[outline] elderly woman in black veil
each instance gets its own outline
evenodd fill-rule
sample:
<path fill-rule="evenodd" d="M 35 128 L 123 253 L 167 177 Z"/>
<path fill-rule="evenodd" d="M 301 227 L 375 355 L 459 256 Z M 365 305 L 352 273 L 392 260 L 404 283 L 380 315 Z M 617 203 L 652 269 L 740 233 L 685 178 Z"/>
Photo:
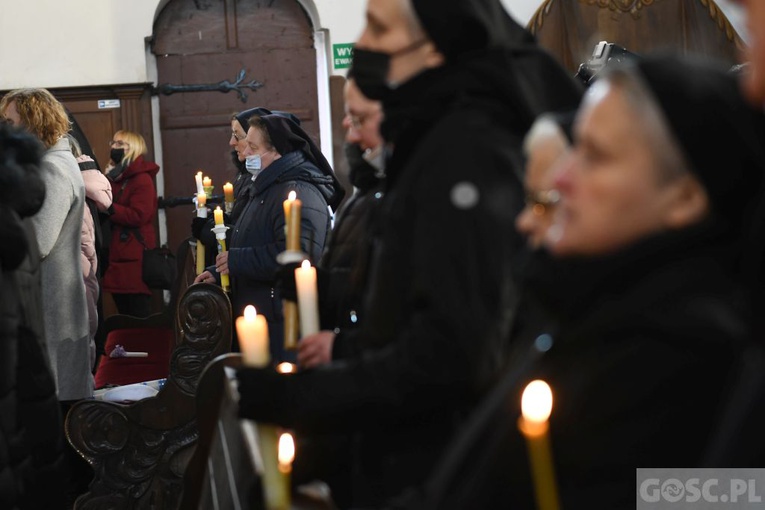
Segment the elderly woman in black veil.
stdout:
<path fill-rule="evenodd" d="M 717 440 L 718 425 L 751 334 L 748 280 L 741 269 L 747 253 L 754 206 L 761 196 L 765 161 L 765 118 L 745 103 L 734 77 L 708 63 L 663 56 L 611 71 L 586 94 L 575 124 L 575 147 L 553 181 L 562 198 L 545 242 L 552 257 L 536 259 L 528 274 L 529 288 L 555 319 L 546 329 L 515 332 L 516 350 L 502 380 L 480 408 L 423 488 L 395 507 L 426 509 L 487 508 L 491 507 L 534 508 L 526 445 L 517 427 L 522 389 L 531 379 L 542 378 L 550 384 L 555 398 L 549 427 L 562 508 L 629 508 L 642 493 L 649 502 L 662 484 L 642 488 L 636 468 L 683 468 L 720 466 L 726 455 L 706 456 Z"/>
<path fill-rule="evenodd" d="M 280 266 L 275 257 L 286 249 L 284 203 L 290 191 L 295 191 L 302 204 L 301 227 L 301 249 L 315 261 L 320 258 L 331 224 L 330 207 L 336 210 L 343 195 L 343 191 L 326 159 L 307 133 L 290 119 L 280 115 L 272 114 L 263 116 L 253 115 L 248 120 L 247 147 L 243 152 L 248 170 L 252 174 L 248 199 L 233 228 L 229 250 L 217 256 L 215 268 L 209 268 L 196 278 L 196 282 L 212 282 L 222 274 L 231 274 L 233 315 L 241 316 L 245 306 L 252 304 L 260 314 L 265 315 L 268 322 L 271 346 L 272 362 L 295 361 L 296 355 L 283 349 L 283 322 L 281 298 L 275 284 L 276 273 Z"/>

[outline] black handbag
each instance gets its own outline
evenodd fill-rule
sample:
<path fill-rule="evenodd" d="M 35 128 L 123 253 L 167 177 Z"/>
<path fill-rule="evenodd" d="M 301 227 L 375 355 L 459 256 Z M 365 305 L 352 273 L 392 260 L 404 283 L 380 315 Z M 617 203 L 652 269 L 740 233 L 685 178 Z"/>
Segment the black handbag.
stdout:
<path fill-rule="evenodd" d="M 142 265 L 142 279 L 147 286 L 152 289 L 171 289 L 176 278 L 177 274 L 177 269 L 176 258 L 166 245 L 152 249 L 147 249 L 143 237 L 138 229 L 131 229 L 135 237 L 144 247 Z"/>

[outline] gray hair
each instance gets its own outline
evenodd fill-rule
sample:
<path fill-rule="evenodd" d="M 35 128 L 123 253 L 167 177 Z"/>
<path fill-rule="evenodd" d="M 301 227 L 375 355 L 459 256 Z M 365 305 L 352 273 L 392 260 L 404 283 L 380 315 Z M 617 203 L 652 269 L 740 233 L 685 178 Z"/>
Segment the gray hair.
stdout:
<path fill-rule="evenodd" d="M 415 11 L 411 0 L 399 0 L 404 15 L 407 21 L 408 28 L 413 40 L 418 40 L 424 37 L 428 37 Z"/>
<path fill-rule="evenodd" d="M 648 143 L 659 170 L 661 180 L 668 181 L 691 173 L 691 167 L 681 145 L 673 132 L 665 115 L 651 91 L 634 66 L 623 66 L 607 70 L 601 81 L 607 82 L 617 87 L 623 92 L 628 104 L 640 121 L 636 127 L 641 131 Z"/>
<path fill-rule="evenodd" d="M 565 149 L 570 145 L 568 140 L 559 123 L 554 120 L 554 116 L 550 114 L 542 114 L 534 122 L 524 138 L 522 147 L 524 155 L 528 157 L 537 149 L 541 146 L 547 144 L 554 144 L 558 145 L 561 151 Z"/>

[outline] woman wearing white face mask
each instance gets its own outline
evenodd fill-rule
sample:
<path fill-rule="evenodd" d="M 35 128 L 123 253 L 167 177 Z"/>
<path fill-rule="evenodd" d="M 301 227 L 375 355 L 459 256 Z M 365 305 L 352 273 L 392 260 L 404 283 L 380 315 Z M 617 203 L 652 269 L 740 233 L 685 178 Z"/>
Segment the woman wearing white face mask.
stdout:
<path fill-rule="evenodd" d="M 197 277 L 196 282 L 215 282 L 221 274 L 231 274 L 233 316 L 242 315 L 245 306 L 251 304 L 268 319 L 271 342 L 271 357 L 274 362 L 288 360 L 295 361 L 293 353 L 286 356 L 283 349 L 281 297 L 275 287 L 276 272 L 279 267 L 275 257 L 286 248 L 285 242 L 283 202 L 293 190 L 302 202 L 301 227 L 301 249 L 315 261 L 320 258 L 330 226 L 329 206 L 336 210 L 344 193 L 329 164 L 309 136 L 292 120 L 280 115 L 265 115 L 250 117 L 244 152 L 246 169 L 251 175 L 248 199 L 232 230 L 229 252 L 218 255 L 215 267 L 211 267 Z"/>

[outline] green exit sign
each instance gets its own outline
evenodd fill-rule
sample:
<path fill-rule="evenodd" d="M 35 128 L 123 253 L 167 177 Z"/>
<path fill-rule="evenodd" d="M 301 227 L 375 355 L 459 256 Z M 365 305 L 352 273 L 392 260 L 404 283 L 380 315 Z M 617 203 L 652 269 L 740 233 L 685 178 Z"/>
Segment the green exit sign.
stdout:
<path fill-rule="evenodd" d="M 351 66 L 353 59 L 353 43 L 349 43 L 345 44 L 333 44 L 334 69 L 343 69 L 348 68 Z"/>

